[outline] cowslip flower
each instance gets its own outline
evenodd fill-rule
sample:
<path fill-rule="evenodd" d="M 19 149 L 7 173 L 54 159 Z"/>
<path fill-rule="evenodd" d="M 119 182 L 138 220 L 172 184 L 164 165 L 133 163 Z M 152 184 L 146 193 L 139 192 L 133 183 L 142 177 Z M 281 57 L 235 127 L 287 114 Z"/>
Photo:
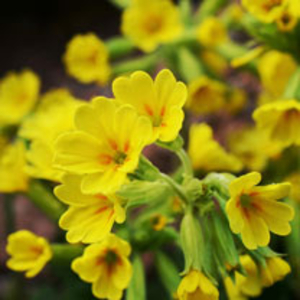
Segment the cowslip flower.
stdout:
<path fill-rule="evenodd" d="M 3 149 L 0 149 L 0 192 L 5 193 L 11 193 L 23 191 L 27 190 L 29 182 L 29 178 L 25 171 L 26 162 L 25 155 L 25 146 L 23 142 L 18 140 L 11 144 L 4 145 Z"/>
<path fill-rule="evenodd" d="M 55 89 L 43 95 L 36 110 L 27 118 L 23 122 L 20 130 L 18 134 L 30 142 L 30 146 L 26 153 L 27 164 L 26 167 L 26 172 L 32 177 L 45 179 L 57 182 L 59 182 L 63 173 L 53 167 L 54 147 L 54 142 L 61 133 L 69 130 L 74 129 L 74 116 L 76 110 L 83 102 L 74 98 L 68 90 L 64 89 Z"/>
<path fill-rule="evenodd" d="M 235 282 L 229 276 L 224 279 L 224 283 L 227 295 L 230 300 L 234 300 L 238 299 L 242 300 L 246 300 L 250 297 L 257 297 L 262 293 L 263 287 L 258 268 L 250 256 L 246 255 L 242 255 L 240 258 L 240 263 L 243 268 L 247 274 L 246 276 L 241 274 L 235 270 L 234 274 Z"/>
<path fill-rule="evenodd" d="M 118 190 L 123 183 L 127 180 L 127 174 L 134 171 L 138 164 L 140 154 L 144 147 L 149 144 L 152 136 L 152 127 L 150 121 L 145 116 L 139 116 L 133 107 L 129 105 L 118 105 L 116 101 L 102 97 L 97 97 L 90 103 L 79 107 L 75 115 L 75 124 L 76 130 L 64 133 L 60 135 L 56 142 L 56 152 L 54 160 L 54 166 L 64 171 L 82 175 L 81 188 L 83 193 L 88 194 L 110 194 Z"/>
<path fill-rule="evenodd" d="M 300 104 L 297 100 L 291 99 L 293 100 L 287 100 L 271 102 L 261 106 L 256 109 L 253 114 L 253 117 L 259 129 L 267 132 L 268 136 L 270 140 L 279 143 L 283 147 L 287 147 L 294 144 L 296 145 L 300 145 Z"/>
<path fill-rule="evenodd" d="M 29 113 L 35 104 L 38 98 L 40 87 L 40 81 L 37 75 L 33 72 L 29 70 L 26 70 L 20 73 L 11 72 L 1 80 L 0 87 L 0 124 L 1 126 L 17 124 Z"/>
<path fill-rule="evenodd" d="M 218 18 L 214 17 L 208 17 L 198 26 L 197 31 L 197 38 L 198 40 L 203 46 L 208 47 L 215 47 L 221 44 L 227 40 L 228 38 L 226 28 L 223 24 Z"/>
<path fill-rule="evenodd" d="M 84 35 L 76 35 L 68 44 L 63 58 L 68 74 L 83 83 L 90 83 L 95 82 L 100 85 L 104 85 L 108 81 L 110 76 L 111 70 L 109 63 L 109 54 L 107 49 L 105 45 L 94 33 L 89 33 Z"/>
<path fill-rule="evenodd" d="M 293 10 L 292 9 L 288 9 L 284 11 L 283 11 L 279 18 L 276 21 L 277 27 L 280 31 L 285 32 L 289 32 L 293 30 L 296 26 L 298 23 L 298 16 L 295 15 Z M 300 7 L 299 8 L 300 10 Z"/>
<path fill-rule="evenodd" d="M 264 186 L 256 186 L 261 180 L 261 175 L 256 172 L 251 172 L 232 181 L 229 187 L 230 194 L 230 198 L 226 205 L 226 209 L 231 229 L 236 235 L 240 233 L 244 245 L 249 249 L 255 249 L 259 246 L 267 246 L 270 241 L 270 231 L 278 235 L 284 236 L 289 234 L 291 230 L 289 223 L 293 218 L 294 214 L 293 208 L 284 203 L 276 201 L 289 195 L 290 189 L 290 183 L 285 183 L 275 184 Z"/>
<path fill-rule="evenodd" d="M 180 15 L 177 7 L 169 0 L 154 0 L 150 1 L 138 0 L 133 0 L 131 5 L 126 8 L 122 16 L 122 23 L 121 27 L 123 34 L 129 38 L 139 48 L 146 52 L 150 52 L 156 49 L 161 44 L 169 42 L 178 37 L 182 30 L 182 26 L 180 20 Z"/>
<path fill-rule="evenodd" d="M 282 147 L 277 143 L 270 141 L 266 132 L 259 130 L 255 127 L 246 127 L 237 131 L 233 131 L 229 137 L 229 143 L 228 143 L 230 151 L 239 158 L 247 169 L 254 171 L 260 171 L 264 169 L 267 164 L 269 159 L 274 159 L 280 156 L 281 150 L 282 152 Z"/>
<path fill-rule="evenodd" d="M 186 108 L 190 110 L 194 113 L 198 115 L 205 115 L 213 113 L 219 111 L 225 104 L 225 100 L 227 89 L 225 85 L 218 81 L 211 79 L 206 76 L 201 76 L 191 82 L 188 86 L 188 98 L 186 104 Z"/>
<path fill-rule="evenodd" d="M 25 275 L 27 278 L 31 278 L 37 275 L 52 258 L 52 252 L 50 246 L 48 242 L 45 238 L 38 236 L 29 231 L 25 230 L 21 230 L 16 232 L 9 235 L 8 239 L 8 243 L 6 247 L 7 252 L 11 257 L 7 260 L 7 265 L 11 270 L 19 272 L 26 272 Z"/>
<path fill-rule="evenodd" d="M 154 81 L 152 79 L 147 73 L 140 71 L 135 72 L 129 77 L 118 77 L 113 83 L 113 92 L 117 101 L 134 106 L 140 115 L 147 116 L 152 123 L 153 131 L 153 140 L 158 139 L 162 141 L 167 142 L 174 140 L 181 128 L 184 117 L 184 114 L 182 108 L 186 100 L 187 95 L 186 86 L 181 82 L 177 82 L 171 71 L 166 69 L 159 72 Z"/>
<path fill-rule="evenodd" d="M 212 171 L 240 171 L 242 167 L 242 164 L 238 158 L 231 154 L 226 152 L 218 142 L 214 140 L 213 135 L 213 131 L 211 127 L 204 123 L 199 124 L 194 124 L 190 127 L 189 138 L 188 153 L 191 159 L 192 165 L 195 170 Z"/>
<path fill-rule="evenodd" d="M 300 203 L 300 188 L 299 190 L 300 182 L 300 172 L 295 172 L 291 174 L 286 178 L 286 181 L 291 183 L 291 189 L 290 198 L 295 201 Z"/>
<path fill-rule="evenodd" d="M 286 8 L 289 4 L 289 0 L 242 0 L 242 5 L 252 14 L 262 22 L 267 23 L 271 23 L 277 19 Z"/>
<path fill-rule="evenodd" d="M 208 50 L 203 49 L 200 54 L 201 59 L 210 70 L 214 73 L 220 76 L 223 76 L 228 69 L 229 68 L 229 64 L 227 60 L 222 56 L 216 52 L 217 51 L 206 49 Z"/>
<path fill-rule="evenodd" d="M 53 167 L 54 147 L 54 143 L 57 137 L 62 133 L 69 130 L 74 129 L 74 116 L 76 110 L 83 102 L 74 98 L 68 90 L 64 89 L 56 89 L 46 93 L 41 99 L 36 111 L 23 121 L 19 134 L 19 135 L 30 141 L 30 147 L 26 153 L 27 164 L 26 167 L 26 171 L 31 177 L 46 179 L 59 182 L 63 173 Z"/>
<path fill-rule="evenodd" d="M 99 298 L 103 298 L 111 300 L 117 300 L 121 299 L 124 290 L 129 284 L 132 274 L 132 267 L 128 258 L 131 251 L 130 245 L 125 241 L 110 233 L 101 243 L 92 244 L 85 249 L 83 256 L 75 259 L 72 263 L 71 267 L 74 272 L 77 273 L 82 280 L 87 282 L 92 283 L 92 291 L 95 297 Z"/>
<path fill-rule="evenodd" d="M 177 293 L 179 300 L 183 300 L 204 299 L 215 300 L 219 298 L 219 294 L 218 290 L 211 282 L 202 272 L 195 270 L 191 270 L 181 281 L 178 288 Z"/>
<path fill-rule="evenodd" d="M 271 258 L 266 259 L 266 266 L 265 268 L 261 268 L 261 273 L 262 285 L 266 287 L 268 287 L 279 281 L 286 277 L 285 276 L 291 272 L 291 268 L 289 264 L 286 261 L 279 257 L 273 257 Z"/>
<path fill-rule="evenodd" d="M 269 93 L 274 97 L 280 97 L 283 93 L 290 78 L 297 68 L 297 65 L 293 58 L 288 54 L 282 53 L 276 50 L 272 50 L 267 52 L 260 57 L 258 61 L 258 70 L 262 84 L 265 90 Z"/>
<path fill-rule="evenodd" d="M 289 273 L 291 272 L 291 269 L 287 262 L 279 257 L 275 257 L 267 258 L 265 267 L 258 267 L 254 262 L 250 256 L 246 255 L 242 255 L 240 258 L 240 262 L 242 266 L 247 274 L 243 275 L 236 271 L 234 272 L 235 284 L 229 276 L 225 278 L 224 283 L 227 294 L 230 300 L 243 299 L 248 299 L 248 297 L 256 297 L 260 295 L 264 287 L 268 287 L 281 280 Z"/>
<path fill-rule="evenodd" d="M 67 174 L 62 177 L 62 185 L 55 188 L 55 195 L 63 202 L 70 206 L 61 217 L 59 221 L 59 226 L 63 229 L 67 230 L 66 240 L 70 243 L 76 243 L 80 242 L 87 243 L 94 243 L 103 239 L 111 230 L 115 221 L 121 224 L 125 219 L 125 211 L 120 204 L 120 200 L 115 195 L 106 196 L 101 194 L 91 195 L 86 195 L 82 193 L 80 187 L 81 177 L 75 175 Z"/>

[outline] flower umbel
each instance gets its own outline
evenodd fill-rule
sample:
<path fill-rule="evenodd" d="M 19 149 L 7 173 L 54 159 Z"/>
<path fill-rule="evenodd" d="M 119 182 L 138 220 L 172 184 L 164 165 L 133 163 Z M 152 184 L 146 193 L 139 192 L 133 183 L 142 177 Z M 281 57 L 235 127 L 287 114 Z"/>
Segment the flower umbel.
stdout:
<path fill-rule="evenodd" d="M 45 238 L 37 236 L 31 232 L 26 230 L 21 230 L 11 234 L 8 238 L 8 243 L 6 247 L 6 252 L 12 257 L 8 259 L 7 264 L 8 268 L 18 272 L 26 272 L 25 275 L 28 279 L 29 278 L 36 276 L 44 267 L 47 263 L 52 257 L 52 252 L 49 244 Z"/>
<path fill-rule="evenodd" d="M 265 246 L 269 244 L 270 240 L 270 231 L 278 235 L 288 235 L 291 230 L 289 223 L 293 218 L 294 212 L 292 208 L 287 204 L 276 201 L 289 195 L 290 189 L 290 183 L 285 183 L 275 184 L 264 186 L 256 186 L 261 180 L 261 175 L 256 172 L 252 172 L 233 180 L 229 186 L 230 196 L 231 197 L 227 203 L 226 207 L 231 229 L 236 234 L 240 233 L 244 245 L 249 249 L 255 249 L 259 246 Z"/>
<path fill-rule="evenodd" d="M 83 256 L 75 259 L 72 264 L 72 270 L 78 274 L 81 279 L 92 284 L 92 293 L 98 298 L 106 298 L 110 300 L 117 300 L 121 299 L 124 290 L 128 285 L 132 275 L 132 267 L 128 258 L 131 251 L 130 246 L 127 242 L 117 237 L 117 236 L 110 233 L 102 242 L 88 246 L 85 250 Z"/>

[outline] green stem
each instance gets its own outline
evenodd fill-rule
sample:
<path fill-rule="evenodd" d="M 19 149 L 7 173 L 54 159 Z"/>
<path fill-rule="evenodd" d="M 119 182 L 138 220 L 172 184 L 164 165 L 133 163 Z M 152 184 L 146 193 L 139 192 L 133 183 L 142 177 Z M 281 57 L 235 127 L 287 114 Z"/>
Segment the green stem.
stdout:
<path fill-rule="evenodd" d="M 179 185 L 174 179 L 169 176 L 163 173 L 160 173 L 160 178 L 166 182 L 172 189 L 180 198 L 185 204 L 188 204 L 189 202 L 189 200 L 184 190 L 181 185 Z"/>
<path fill-rule="evenodd" d="M 228 0 L 204 0 L 200 5 L 199 9 L 197 13 L 197 19 L 202 21 L 203 20 L 209 16 L 215 16 L 220 9 L 228 3 Z"/>
<path fill-rule="evenodd" d="M 125 73 L 132 72 L 138 70 L 151 71 L 155 66 L 157 62 L 157 53 L 147 55 L 123 62 L 118 63 L 113 65 L 113 76 L 117 76 L 121 75 Z"/>
<path fill-rule="evenodd" d="M 189 158 L 186 152 L 182 147 L 181 149 L 175 152 L 176 154 L 179 158 L 182 164 L 184 169 L 184 173 L 187 175 L 192 177 L 193 175 L 193 170 L 190 159 Z"/>
<path fill-rule="evenodd" d="M 4 214 L 5 219 L 5 223 L 6 231 L 7 235 L 8 235 L 13 232 L 14 232 L 15 228 L 14 208 L 14 199 L 15 195 L 13 194 L 5 194 L 4 197 L 4 206 L 5 216 Z"/>
<path fill-rule="evenodd" d="M 30 182 L 30 184 L 27 196 L 28 196 L 31 201 L 49 217 L 55 221 L 58 221 L 60 217 L 65 210 L 65 209 L 64 205 L 57 200 L 50 191 L 43 186 L 40 181 L 34 180 Z"/>
<path fill-rule="evenodd" d="M 81 245 L 58 244 L 57 244 L 51 244 L 51 249 L 53 253 L 53 257 L 52 262 L 57 265 L 61 265 L 65 263 L 68 263 L 83 253 L 84 247 Z"/>
<path fill-rule="evenodd" d="M 109 54 L 111 60 L 124 56 L 132 52 L 135 48 L 131 41 L 123 37 L 116 37 L 106 41 L 106 47 L 108 48 Z"/>

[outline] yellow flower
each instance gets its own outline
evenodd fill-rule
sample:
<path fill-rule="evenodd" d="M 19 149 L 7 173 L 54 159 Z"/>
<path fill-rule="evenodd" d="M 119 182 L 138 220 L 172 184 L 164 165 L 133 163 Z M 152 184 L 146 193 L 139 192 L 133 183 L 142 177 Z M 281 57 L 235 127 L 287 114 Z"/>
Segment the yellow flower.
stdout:
<path fill-rule="evenodd" d="M 232 181 L 229 187 L 230 194 L 230 198 L 226 205 L 226 209 L 228 216 L 231 229 L 235 234 L 241 234 L 242 240 L 245 246 L 249 249 L 255 249 L 259 246 L 267 246 L 270 241 L 270 231 L 276 234 L 284 236 L 289 234 L 291 230 L 289 223 L 293 218 L 294 212 L 292 208 L 287 204 L 276 201 L 289 195 L 290 189 L 290 183 L 275 184 L 264 186 L 256 186 L 261 180 L 261 175 L 256 172 L 251 172 Z"/>
<path fill-rule="evenodd" d="M 193 300 L 200 299 L 215 300 L 219 298 L 219 294 L 218 290 L 202 272 L 195 270 L 191 270 L 181 281 L 179 285 L 177 293 L 179 300 Z"/>
<path fill-rule="evenodd" d="M 211 50 L 205 50 L 201 51 L 201 58 L 203 61 L 208 67 L 211 70 L 216 74 L 219 75 L 224 75 L 227 70 L 228 70 L 229 66 L 229 65 L 226 59 L 216 52 Z"/>
<path fill-rule="evenodd" d="M 200 124 L 194 124 L 190 127 L 189 142 L 188 153 L 190 157 L 192 162 L 193 168 L 197 170 L 212 171 L 240 171 L 242 167 L 242 163 L 234 156 L 226 152 L 221 146 L 218 142 L 213 139 L 213 132 L 210 126 L 204 123 Z"/>
<path fill-rule="evenodd" d="M 63 229 L 68 230 L 66 238 L 69 243 L 76 243 L 80 242 L 87 243 L 92 243 L 97 242 L 104 238 L 111 230 L 115 221 L 121 224 L 125 219 L 125 211 L 120 204 L 120 200 L 115 195 L 107 196 L 101 194 L 91 195 L 84 195 L 80 189 L 81 177 L 74 175 L 65 175 L 62 180 L 62 185 L 55 188 L 55 194 L 61 201 L 70 206 L 66 212 L 60 217 L 59 226 Z"/>
<path fill-rule="evenodd" d="M 275 50 L 271 50 L 261 56 L 258 62 L 258 70 L 261 80 L 263 87 L 274 97 L 280 97 L 283 93 L 290 78 L 297 68 L 297 65 L 293 58 L 289 55 Z"/>
<path fill-rule="evenodd" d="M 286 178 L 286 181 L 291 183 L 291 190 L 290 197 L 291 199 L 300 203 L 300 172 L 296 172 L 291 174 Z"/>
<path fill-rule="evenodd" d="M 237 131 L 232 132 L 229 138 L 229 148 L 232 153 L 238 157 L 249 170 L 256 171 L 260 171 L 264 169 L 269 159 L 278 157 L 280 155 L 282 148 L 276 143 L 270 141 L 266 133 L 260 130 L 255 127 L 248 127 Z"/>
<path fill-rule="evenodd" d="M 180 15 L 176 6 L 169 0 L 153 0 L 149 1 L 139 0 L 133 0 L 131 5 L 124 11 L 122 18 L 122 23 L 121 28 L 124 35 L 131 39 L 134 44 L 146 52 L 150 52 L 156 49 L 160 45 L 171 41 L 178 37 L 182 30 L 182 26 L 180 20 Z"/>
<path fill-rule="evenodd" d="M 165 228 L 166 224 L 167 226 L 168 221 L 167 217 L 161 214 L 156 214 L 152 216 L 151 216 L 150 220 L 152 227 L 155 231 L 160 231 Z"/>
<path fill-rule="evenodd" d="M 188 99 L 186 105 L 187 108 L 196 114 L 208 114 L 213 113 L 220 110 L 224 106 L 225 102 L 225 95 L 227 91 L 227 87 L 222 83 L 204 76 L 201 76 L 190 83 L 188 87 Z"/>
<path fill-rule="evenodd" d="M 22 191 L 26 191 L 28 187 L 29 178 L 28 177 L 24 170 L 26 164 L 25 155 L 25 147 L 24 143 L 20 141 L 17 141 L 12 144 L 9 144 L 2 149 L 0 156 L 0 192 L 5 193 L 10 193 Z"/>
<path fill-rule="evenodd" d="M 8 239 L 8 243 L 6 247 L 6 252 L 12 257 L 7 260 L 7 265 L 11 270 L 19 272 L 26 272 L 25 275 L 28 279 L 29 278 L 36 276 L 44 267 L 47 263 L 52 257 L 52 252 L 49 244 L 47 240 L 42 237 L 37 236 L 31 232 L 26 230 L 21 230 L 16 232 L 9 235 Z"/>
<path fill-rule="evenodd" d="M 29 151 L 28 149 L 26 155 L 28 163 L 26 167 L 26 172 L 32 177 L 46 179 L 59 182 L 63 173 L 53 167 L 54 148 L 54 143 L 57 137 L 63 132 L 74 129 L 74 120 L 75 111 L 83 102 L 79 101 L 72 96 L 68 90 L 64 89 L 57 89 L 47 93 L 42 97 L 37 110 L 24 121 L 19 134 L 31 142 Z"/>
<path fill-rule="evenodd" d="M 26 70 L 18 74 L 18 73 L 13 72 L 10 73 L 0 81 L 0 126 L 16 124 L 20 122 L 24 116 L 28 114 L 35 104 L 38 98 L 39 91 L 40 87 L 40 81 L 37 75 L 31 71 Z"/>
<path fill-rule="evenodd" d="M 283 11 L 279 18 L 276 21 L 278 29 L 283 32 L 289 32 L 293 30 L 296 26 L 298 23 L 298 17 L 294 15 L 292 10 L 285 10 L 287 11 Z M 299 8 L 300 10 L 300 7 Z"/>
<path fill-rule="evenodd" d="M 271 23 L 277 19 L 285 9 L 287 7 L 289 0 L 242 0 L 242 4 L 245 8 L 262 22 L 267 23 Z"/>
<path fill-rule="evenodd" d="M 288 263 L 279 257 L 271 257 L 273 258 L 268 258 L 266 261 L 266 267 L 261 269 L 261 274 L 262 282 L 263 286 L 268 287 L 272 285 L 276 282 L 282 280 L 285 276 L 291 272 L 291 269 Z"/>
<path fill-rule="evenodd" d="M 278 101 L 266 104 L 259 107 L 253 112 L 253 117 L 257 125 L 260 130 L 265 130 L 269 136 L 270 140 L 278 143 L 284 147 L 289 146 L 293 144 L 300 145 L 300 103 L 295 100 L 286 100 L 282 101 Z"/>
<path fill-rule="evenodd" d="M 109 63 L 109 54 L 107 49 L 105 45 L 94 33 L 89 33 L 84 35 L 77 35 L 68 43 L 66 51 L 63 58 L 68 74 L 83 83 L 90 83 L 95 82 L 103 86 L 109 79 L 111 71 Z"/>
<path fill-rule="evenodd" d="M 297 0 L 289 0 L 289 10 L 296 16 L 300 17 L 300 2 Z"/>
<path fill-rule="evenodd" d="M 99 298 L 103 298 L 111 300 L 117 300 L 121 299 L 124 290 L 129 284 L 132 274 L 132 267 L 128 258 L 131 251 L 129 244 L 116 236 L 117 235 L 110 234 L 107 238 L 100 243 L 98 243 L 88 246 L 85 250 L 83 256 L 75 259 L 71 266 L 72 270 L 77 273 L 82 280 L 87 282 L 92 283 L 92 291 L 95 297 Z"/>
<path fill-rule="evenodd" d="M 229 114 L 236 114 L 244 108 L 246 104 L 247 98 L 247 96 L 243 89 L 236 88 L 232 88 L 229 92 L 226 100 L 226 104 L 224 108 Z"/>
<path fill-rule="evenodd" d="M 228 295 L 229 300 L 246 300 L 250 297 L 255 297 L 259 296 L 262 292 L 263 287 L 258 268 L 257 267 L 252 259 L 248 255 L 244 255 L 240 257 L 240 262 L 247 274 L 247 276 L 241 274 L 236 271 L 234 272 L 235 280 L 235 284 L 229 276 L 225 278 L 224 282 L 227 295 Z"/>
<path fill-rule="evenodd" d="M 65 171 L 77 174 L 82 176 L 81 188 L 83 193 L 88 194 L 110 194 L 117 190 L 127 179 L 127 174 L 134 171 L 138 164 L 140 153 L 147 144 L 152 136 L 152 130 L 150 121 L 146 117 L 138 116 L 134 108 L 128 105 L 123 105 L 119 106 L 115 101 L 102 97 L 97 97 L 90 103 L 79 107 L 75 115 L 75 122 L 76 130 L 61 134 L 56 143 L 56 154 L 54 160 L 55 167 Z"/>
<path fill-rule="evenodd" d="M 147 73 L 140 71 L 134 72 L 129 78 L 125 77 L 118 77 L 113 83 L 113 91 L 117 101 L 134 106 L 140 115 L 146 116 L 151 120 L 153 128 L 153 140 L 158 139 L 162 141 L 167 142 L 174 140 L 177 136 L 181 128 L 184 117 L 184 114 L 182 108 L 186 100 L 187 95 L 186 86 L 181 82 L 177 82 L 171 71 L 166 69 L 159 72 L 154 81 L 152 79 Z"/>
<path fill-rule="evenodd" d="M 197 37 L 199 41 L 203 46 L 208 47 L 214 47 L 218 46 L 224 42 L 228 39 L 226 28 L 223 24 L 218 18 L 214 17 L 208 17 L 198 26 L 197 31 Z"/>

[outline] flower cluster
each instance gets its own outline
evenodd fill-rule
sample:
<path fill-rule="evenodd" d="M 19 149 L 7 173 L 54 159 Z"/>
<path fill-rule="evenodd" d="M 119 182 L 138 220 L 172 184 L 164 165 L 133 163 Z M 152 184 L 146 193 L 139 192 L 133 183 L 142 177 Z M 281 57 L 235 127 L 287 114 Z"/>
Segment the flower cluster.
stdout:
<path fill-rule="evenodd" d="M 88 87 L 95 85 L 99 92 L 90 99 L 79 98 L 67 88 L 58 88 L 40 94 L 40 78 L 30 70 L 8 74 L 0 81 L 0 192 L 4 194 L 7 219 L 7 268 L 17 272 L 24 272 L 27 278 L 36 276 L 50 263 L 50 273 L 60 268 L 69 268 L 78 275 L 71 280 L 81 280 L 88 284 L 93 296 L 99 299 L 118 300 L 123 299 L 132 300 L 161 299 L 154 286 L 163 287 L 163 299 L 193 300 L 200 299 L 216 300 L 224 298 L 225 293 L 230 300 L 244 300 L 262 295 L 265 289 L 282 280 L 295 268 L 295 283 L 299 279 L 300 173 L 299 168 L 300 116 L 299 25 L 299 0 L 242 0 L 240 4 L 214 0 L 204 0 L 199 7 L 191 1 L 152 0 L 112 0 L 122 11 L 120 31 L 122 36 L 103 41 L 94 33 L 76 35 L 66 45 L 63 61 L 67 74 Z M 16 196 L 21 194 L 35 205 L 62 230 L 65 236 L 58 232 L 50 241 L 27 230 L 13 232 L 11 215 Z M 250 50 L 239 42 L 239 38 L 256 47 Z M 286 289 L 288 296 L 294 292 L 291 283 Z M 61 272 L 63 278 L 69 278 L 69 272 Z"/>

